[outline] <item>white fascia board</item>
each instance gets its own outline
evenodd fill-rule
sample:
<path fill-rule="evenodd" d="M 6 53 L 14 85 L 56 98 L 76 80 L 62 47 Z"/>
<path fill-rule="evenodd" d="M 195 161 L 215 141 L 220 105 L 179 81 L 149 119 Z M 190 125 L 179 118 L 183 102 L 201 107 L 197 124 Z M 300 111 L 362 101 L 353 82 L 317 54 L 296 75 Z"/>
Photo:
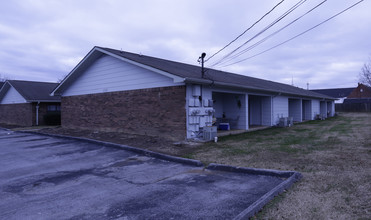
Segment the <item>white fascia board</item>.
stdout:
<path fill-rule="evenodd" d="M 80 67 L 94 52 L 94 51 L 98 49 L 95 47 L 78 63 L 72 70 L 59 84 L 50 94 L 50 96 L 54 96 L 57 94 L 55 94 L 57 90 L 62 87 L 65 82 L 68 81 L 68 80 Z M 60 95 L 59 93 L 58 95 Z"/>
<path fill-rule="evenodd" d="M 184 82 L 185 79 L 182 77 L 177 76 L 161 70 L 154 68 L 144 64 L 139 63 L 123 57 L 117 55 L 109 52 L 105 50 L 98 48 L 96 48 L 96 50 L 121 60 L 129 63 L 140 67 L 162 75 L 170 78 L 173 79 L 174 83 L 177 83 Z"/>
<path fill-rule="evenodd" d="M 23 96 L 22 93 L 21 93 L 16 89 L 17 88 L 13 86 L 10 81 L 7 81 L 8 84 L 21 96 L 22 96 L 25 101 L 28 102 L 28 99 L 27 101 L 26 97 Z"/>

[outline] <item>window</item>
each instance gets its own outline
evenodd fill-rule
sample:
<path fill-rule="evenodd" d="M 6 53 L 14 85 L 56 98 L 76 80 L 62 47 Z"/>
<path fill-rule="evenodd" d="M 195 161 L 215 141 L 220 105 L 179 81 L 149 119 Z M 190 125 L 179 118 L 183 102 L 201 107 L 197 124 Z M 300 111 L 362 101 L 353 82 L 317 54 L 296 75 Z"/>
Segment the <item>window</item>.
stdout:
<path fill-rule="evenodd" d="M 60 109 L 60 105 L 48 105 L 47 107 L 47 111 L 50 112 L 54 112 L 58 111 L 59 113 Z"/>

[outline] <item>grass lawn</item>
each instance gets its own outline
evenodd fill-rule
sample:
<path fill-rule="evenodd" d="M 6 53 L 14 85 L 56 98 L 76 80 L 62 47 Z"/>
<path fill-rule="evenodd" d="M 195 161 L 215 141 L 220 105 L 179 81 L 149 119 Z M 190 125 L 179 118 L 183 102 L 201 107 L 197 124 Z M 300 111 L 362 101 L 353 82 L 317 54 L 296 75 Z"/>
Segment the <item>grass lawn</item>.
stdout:
<path fill-rule="evenodd" d="M 255 219 L 371 219 L 371 113 L 343 113 L 336 117 L 321 121 L 311 121 L 299 124 L 289 128 L 271 128 L 264 130 L 219 138 L 219 143 L 208 143 L 182 156 L 200 160 L 206 164 L 211 162 L 238 166 L 300 171 L 304 178 L 285 193 L 277 197 L 256 215 Z"/>

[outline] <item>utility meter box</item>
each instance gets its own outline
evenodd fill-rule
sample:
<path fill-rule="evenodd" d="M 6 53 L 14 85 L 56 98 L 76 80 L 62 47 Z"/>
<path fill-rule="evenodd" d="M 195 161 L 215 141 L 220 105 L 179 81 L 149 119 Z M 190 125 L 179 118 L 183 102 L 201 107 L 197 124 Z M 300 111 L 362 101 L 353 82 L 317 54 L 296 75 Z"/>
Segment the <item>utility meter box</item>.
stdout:
<path fill-rule="evenodd" d="M 201 96 L 201 86 L 199 85 L 193 85 L 192 88 L 192 96 L 196 97 Z"/>
<path fill-rule="evenodd" d="M 217 135 L 217 127 L 215 126 L 207 126 L 203 127 L 203 138 L 205 141 L 209 141 L 214 140 L 214 139 Z"/>

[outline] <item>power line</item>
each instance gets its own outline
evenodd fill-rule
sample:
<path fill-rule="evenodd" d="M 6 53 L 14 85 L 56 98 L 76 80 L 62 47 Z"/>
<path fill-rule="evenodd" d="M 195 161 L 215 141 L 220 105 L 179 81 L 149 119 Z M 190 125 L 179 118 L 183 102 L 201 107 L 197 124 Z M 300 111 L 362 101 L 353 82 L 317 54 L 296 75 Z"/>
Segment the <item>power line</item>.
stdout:
<path fill-rule="evenodd" d="M 214 63 L 214 64 L 210 66 L 213 67 L 222 62 L 229 57 L 234 53 L 260 35 L 272 27 L 279 22 L 288 15 L 300 6 L 308 0 L 301 0 L 293 6 L 279 17 L 271 23 L 264 28 L 263 30 L 259 32 L 251 38 L 223 57 L 218 61 Z"/>
<path fill-rule="evenodd" d="M 277 7 L 286 0 L 282 0 L 277 4 L 269 11 L 265 14 L 258 20 L 254 23 L 248 28 L 233 40 L 230 42 L 225 46 L 221 49 L 215 53 L 207 59 L 204 61 L 206 62 L 219 53 L 229 46 L 242 36 L 253 27 L 258 23 L 265 17 L 269 14 Z"/>
<path fill-rule="evenodd" d="M 285 12 L 275 20 L 264 28 L 259 32 L 241 45 L 237 47 L 237 48 L 230 52 L 212 65 L 210 66 L 213 67 L 223 62 L 228 58 L 230 59 L 229 57 L 234 53 L 260 35 L 272 27 L 297 8 L 305 2 L 307 0 L 301 0 L 298 2 L 293 6 Z"/>
<path fill-rule="evenodd" d="M 267 52 L 284 44 L 310 31 L 325 23 L 334 18 L 347 11 L 364 1 L 365 0 L 361 0 L 359 1 L 347 8 L 334 15 L 320 23 L 316 25 L 297 35 L 272 47 L 254 55 L 238 61 L 224 66 L 222 67 L 225 67 L 233 65 L 247 60 L 262 54 Z"/>
<path fill-rule="evenodd" d="M 316 9 L 327 1 L 328 0 L 325 0 L 323 1 L 302 15 L 292 21 L 283 27 L 274 32 L 261 40 L 248 47 L 234 55 L 230 57 L 229 56 L 229 61 L 242 55 L 256 47 L 264 42 L 270 38 L 277 34 L 291 25 L 302 18 L 303 17 Z M 219 63 L 224 63 L 229 62 L 227 61 L 224 61 Z"/>

